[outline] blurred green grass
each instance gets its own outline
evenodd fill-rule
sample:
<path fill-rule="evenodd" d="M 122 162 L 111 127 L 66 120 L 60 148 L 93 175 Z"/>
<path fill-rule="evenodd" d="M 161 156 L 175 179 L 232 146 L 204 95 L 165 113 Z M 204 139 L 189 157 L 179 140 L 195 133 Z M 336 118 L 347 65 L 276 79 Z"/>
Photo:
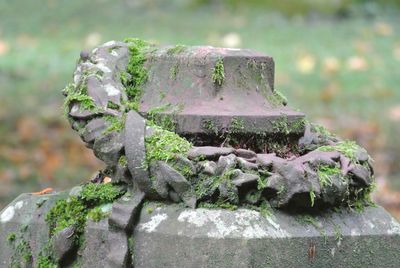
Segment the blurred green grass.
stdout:
<path fill-rule="evenodd" d="M 90 49 L 102 42 L 133 36 L 164 44 L 184 44 L 193 45 L 206 44 L 218 46 L 238 46 L 254 49 L 273 56 L 276 64 L 276 88 L 286 94 L 292 106 L 304 111 L 311 121 L 323 122 L 331 130 L 347 138 L 354 138 L 367 147 L 378 163 L 378 175 L 396 177 L 400 172 L 400 144 L 396 142 L 400 129 L 395 107 L 400 106 L 400 18 L 398 10 L 378 9 L 373 15 L 357 12 L 345 19 L 321 14 L 318 18 L 302 15 L 286 17 L 270 8 L 258 5 L 235 8 L 204 3 L 189 5 L 183 1 L 117 1 L 103 0 L 81 1 L 48 0 L 40 2 L 29 0 L 0 2 L 0 181 L 3 185 L 0 191 L 0 207 L 22 192 L 39 190 L 44 187 L 52 186 L 58 189 L 66 188 L 88 179 L 101 165 L 83 145 L 62 116 L 62 99 L 61 90 L 72 78 L 75 63 L 82 49 Z"/>

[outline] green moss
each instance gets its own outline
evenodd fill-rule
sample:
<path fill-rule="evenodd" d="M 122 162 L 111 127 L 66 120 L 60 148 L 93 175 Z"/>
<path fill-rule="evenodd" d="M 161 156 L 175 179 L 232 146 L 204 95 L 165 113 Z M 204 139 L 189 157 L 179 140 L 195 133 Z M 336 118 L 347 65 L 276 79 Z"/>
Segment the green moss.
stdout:
<path fill-rule="evenodd" d="M 309 193 L 311 203 L 311 207 L 315 206 L 314 205 L 315 200 L 316 196 L 315 192 L 313 191 L 315 190 L 311 190 Z"/>
<path fill-rule="evenodd" d="M 121 190 L 112 184 L 111 183 L 103 184 L 90 183 L 85 185 L 80 193 L 80 199 L 85 202 L 86 206 L 95 205 L 100 205 L 113 202 L 116 199 L 121 195 Z"/>
<path fill-rule="evenodd" d="M 339 242 L 344 239 L 343 238 L 343 237 L 341 229 L 339 225 L 334 224 L 334 233 L 335 239 L 338 243 Z"/>
<path fill-rule="evenodd" d="M 100 207 L 98 207 L 91 209 L 88 213 L 88 217 L 94 221 L 95 222 L 99 222 L 101 220 L 107 218 L 109 214 L 105 212 L 104 213 Z"/>
<path fill-rule="evenodd" d="M 16 233 L 13 232 L 11 233 L 7 236 L 7 240 L 9 243 L 13 243 L 16 239 Z"/>
<path fill-rule="evenodd" d="M 266 175 L 262 174 L 261 173 L 257 181 L 257 189 L 260 190 L 265 189 L 267 186 L 268 177 Z"/>
<path fill-rule="evenodd" d="M 120 80 L 126 85 L 126 91 L 129 100 L 131 104 L 131 108 L 137 111 L 139 108 L 139 103 L 143 93 L 141 86 L 147 81 L 148 75 L 148 70 L 144 66 L 146 59 L 145 52 L 150 48 L 150 44 L 142 40 L 134 38 L 129 38 L 124 40 L 127 42 L 130 53 L 130 58 L 126 70 L 130 75 L 130 79 L 127 78 L 127 76 L 123 77 L 124 81 Z"/>
<path fill-rule="evenodd" d="M 56 268 L 58 267 L 49 256 L 44 256 L 40 255 L 37 261 L 37 267 L 40 268 Z"/>
<path fill-rule="evenodd" d="M 220 86 L 221 86 L 225 78 L 224 67 L 223 61 L 222 59 L 218 59 L 216 62 L 214 67 L 212 71 L 212 79 L 215 85 Z"/>
<path fill-rule="evenodd" d="M 154 208 L 150 207 L 147 208 L 147 213 L 150 214 L 152 214 L 154 212 Z"/>
<path fill-rule="evenodd" d="M 296 119 L 291 125 L 292 132 L 301 132 L 305 130 L 305 127 L 307 123 L 307 120 L 304 118 L 299 118 L 301 119 Z"/>
<path fill-rule="evenodd" d="M 286 134 L 286 135 L 290 134 L 291 130 L 289 126 L 288 119 L 287 115 L 282 115 L 276 119 L 272 121 L 272 126 L 274 131 L 280 133 Z"/>
<path fill-rule="evenodd" d="M 313 131 L 321 135 L 321 136 L 328 137 L 333 135 L 323 126 L 318 124 L 312 124 L 312 131 Z"/>
<path fill-rule="evenodd" d="M 214 121 L 210 119 L 207 119 L 202 121 L 202 128 L 206 130 L 207 132 L 212 133 L 217 136 L 219 132 L 219 128 L 216 125 Z"/>
<path fill-rule="evenodd" d="M 32 258 L 32 251 L 30 247 L 28 242 L 26 240 L 22 239 L 18 244 L 16 248 L 16 253 L 19 258 L 26 264 L 31 262 Z"/>
<path fill-rule="evenodd" d="M 127 166 L 127 159 L 125 155 L 123 155 L 119 158 L 118 162 L 120 166 L 125 167 Z"/>
<path fill-rule="evenodd" d="M 107 109 L 108 108 L 116 110 L 119 110 L 120 108 L 120 106 L 119 105 L 114 103 L 115 102 L 108 101 L 107 105 Z"/>
<path fill-rule="evenodd" d="M 170 78 L 173 80 L 175 80 L 177 76 L 179 69 L 179 67 L 176 63 L 172 68 L 171 66 L 170 73 Z"/>
<path fill-rule="evenodd" d="M 133 237 L 129 237 L 128 242 L 128 248 L 131 256 L 132 256 L 133 258 L 134 254 L 135 241 Z"/>
<path fill-rule="evenodd" d="M 84 225 L 86 221 L 87 209 L 85 205 L 76 197 L 71 197 L 69 200 L 63 199 L 56 202 L 55 206 L 53 206 L 47 214 L 45 220 L 49 224 L 51 236 L 64 229 L 67 227 L 74 225 L 77 229 L 77 233 L 83 232 Z"/>
<path fill-rule="evenodd" d="M 376 189 L 376 183 L 372 183 L 371 185 L 366 188 L 357 189 L 353 191 L 353 198 L 347 201 L 347 204 L 349 208 L 353 209 L 353 207 L 356 211 L 360 212 L 364 211 L 365 207 L 368 206 L 376 206 L 371 197 L 371 193 Z"/>
<path fill-rule="evenodd" d="M 228 132 L 231 134 L 237 134 L 243 132 L 244 128 L 245 130 L 244 123 L 243 119 L 235 117 L 233 117 L 231 121 Z"/>
<path fill-rule="evenodd" d="M 260 209 L 260 213 L 263 217 L 267 218 L 272 216 L 273 214 L 272 209 L 270 205 L 267 201 L 263 201 L 260 205 L 259 207 Z"/>
<path fill-rule="evenodd" d="M 319 166 L 318 167 L 317 172 L 321 188 L 324 188 L 332 185 L 332 177 L 339 175 L 341 175 L 341 169 L 335 166 L 334 167 L 325 165 L 321 165 Z"/>
<path fill-rule="evenodd" d="M 187 140 L 181 137 L 173 132 L 155 126 L 155 133 L 151 136 L 145 138 L 146 156 L 146 160 L 147 164 L 154 160 L 159 160 L 167 162 L 173 159 L 175 154 L 179 154 L 186 155 L 192 146 Z"/>
<path fill-rule="evenodd" d="M 110 124 L 104 132 L 105 133 L 109 133 L 114 131 L 119 132 L 121 132 L 124 128 L 125 126 L 126 114 L 125 114 L 121 116 L 116 116 L 108 115 L 103 117 L 104 119 L 110 123 Z"/>
<path fill-rule="evenodd" d="M 76 102 L 80 103 L 80 109 L 83 110 L 87 110 L 92 111 L 96 109 L 96 107 L 94 103 L 93 98 L 82 93 L 77 92 L 73 92 L 69 94 L 65 97 L 64 104 L 64 108 L 65 114 L 69 113 L 70 104 L 74 102 Z"/>
<path fill-rule="evenodd" d="M 68 199 L 59 199 L 46 215 L 45 220 L 49 225 L 50 235 L 51 236 L 64 229 L 70 226 L 75 226 L 74 240 L 77 245 L 80 241 L 80 237 L 83 232 L 90 209 L 103 204 L 112 202 L 124 193 L 115 186 L 111 184 L 99 184 L 89 183 L 83 186 L 82 190 L 78 196 L 73 196 Z"/>
<path fill-rule="evenodd" d="M 167 52 L 168 55 L 180 54 L 181 53 L 186 49 L 186 46 L 184 45 L 176 45 L 175 47 L 171 48 L 168 49 Z"/>
<path fill-rule="evenodd" d="M 274 90 L 271 95 L 270 93 L 267 97 L 268 102 L 274 107 L 283 106 L 281 105 L 286 105 L 288 102 L 287 98 L 279 91 L 278 90 Z"/>
<path fill-rule="evenodd" d="M 353 163 L 357 163 L 358 162 L 356 158 L 356 152 L 359 150 L 365 150 L 354 142 L 355 141 L 342 141 L 335 144 L 337 145 L 331 146 L 322 146 L 317 149 L 317 150 L 322 151 L 337 151 L 343 154 L 350 159 Z"/>
<path fill-rule="evenodd" d="M 296 219 L 299 223 L 307 225 L 311 224 L 312 225 L 316 228 L 319 228 L 318 224 L 316 220 L 313 216 L 306 214 L 302 215 L 300 215 L 296 217 Z"/>

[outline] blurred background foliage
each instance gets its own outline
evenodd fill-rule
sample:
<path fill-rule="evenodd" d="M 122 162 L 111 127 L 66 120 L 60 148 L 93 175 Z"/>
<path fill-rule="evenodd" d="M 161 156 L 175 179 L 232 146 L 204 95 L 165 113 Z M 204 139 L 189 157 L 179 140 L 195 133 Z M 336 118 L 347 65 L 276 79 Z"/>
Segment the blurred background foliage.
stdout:
<path fill-rule="evenodd" d="M 46 187 L 62 190 L 89 179 L 102 165 L 84 145 L 63 117 L 61 89 L 72 80 L 72 73 L 81 50 L 88 50 L 108 40 L 120 40 L 129 36 L 142 38 L 156 43 L 197 45 L 204 44 L 218 46 L 251 48 L 273 56 L 276 63 L 276 88 L 288 96 L 290 104 L 306 113 L 310 121 L 322 123 L 330 130 L 345 138 L 354 139 L 367 148 L 375 161 L 378 189 L 374 199 L 400 218 L 400 42 L 400 0 L 369 1 L 365 0 L 279 0 L 223 0 L 219 1 L 207 0 L 141 0 L 15 0 L 0 1 L 0 209 L 20 193 L 38 191 Z"/>

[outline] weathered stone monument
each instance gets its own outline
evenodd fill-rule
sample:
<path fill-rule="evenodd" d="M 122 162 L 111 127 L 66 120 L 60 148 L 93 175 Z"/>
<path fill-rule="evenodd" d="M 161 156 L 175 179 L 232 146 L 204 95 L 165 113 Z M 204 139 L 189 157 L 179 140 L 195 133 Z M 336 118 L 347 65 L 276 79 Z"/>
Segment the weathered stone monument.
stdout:
<path fill-rule="evenodd" d="M 383 209 L 374 205 L 369 197 L 374 185 L 372 160 L 365 150 L 353 142 L 341 140 L 322 127 L 308 122 L 303 114 L 288 107 L 286 98 L 274 88 L 274 62 L 272 58 L 250 50 L 207 47 L 156 46 L 137 39 L 129 39 L 124 42 L 109 42 L 88 53 L 82 52 L 74 76 L 74 81 L 64 89 L 66 114 L 73 128 L 96 156 L 106 164 L 106 168 L 90 181 L 65 192 L 40 195 L 22 194 L 0 213 L 0 267 L 283 267 L 400 267 L 400 225 Z"/>

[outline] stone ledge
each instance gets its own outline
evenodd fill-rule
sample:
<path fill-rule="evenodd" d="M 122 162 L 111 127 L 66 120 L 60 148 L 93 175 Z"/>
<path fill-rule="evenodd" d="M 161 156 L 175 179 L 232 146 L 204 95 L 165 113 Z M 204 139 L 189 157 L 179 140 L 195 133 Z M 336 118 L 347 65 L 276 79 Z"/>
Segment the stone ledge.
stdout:
<path fill-rule="evenodd" d="M 288 214 L 274 209 L 272 216 L 264 217 L 255 211 L 246 209 L 233 211 L 218 209 L 190 209 L 177 205 L 166 205 L 158 203 L 147 203 L 143 208 L 133 234 L 134 244 L 134 254 L 133 263 L 135 268 L 182 267 L 288 267 L 323 267 L 400 267 L 400 225 L 381 207 L 368 207 L 362 213 L 345 211 L 328 213 L 310 218 Z M 66 192 L 43 196 L 21 195 L 0 213 L 0 267 L 8 267 L 13 253 L 6 239 L 11 232 L 17 232 L 27 224 L 26 238 L 32 250 L 34 264 L 42 246 L 47 242 L 48 229 L 43 219 L 46 213 L 58 198 L 65 197 Z M 109 227 L 106 219 L 96 224 L 89 220 L 85 232 L 86 246 L 79 251 L 82 267 L 107 266 L 106 257 L 108 253 Z M 38 205 L 43 199 L 47 199 L 39 208 Z"/>

